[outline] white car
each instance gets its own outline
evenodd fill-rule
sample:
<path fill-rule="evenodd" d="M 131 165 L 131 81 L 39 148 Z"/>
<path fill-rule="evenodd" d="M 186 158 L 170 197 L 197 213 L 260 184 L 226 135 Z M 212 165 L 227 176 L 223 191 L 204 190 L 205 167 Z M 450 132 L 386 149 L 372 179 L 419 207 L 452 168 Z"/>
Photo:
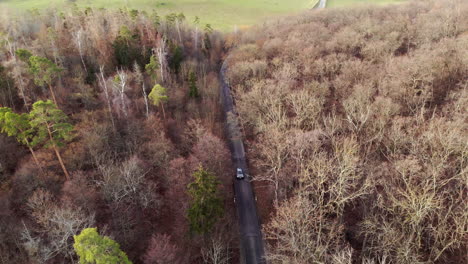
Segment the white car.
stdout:
<path fill-rule="evenodd" d="M 245 178 L 243 171 L 241 168 L 237 168 L 236 178 L 240 180 Z"/>

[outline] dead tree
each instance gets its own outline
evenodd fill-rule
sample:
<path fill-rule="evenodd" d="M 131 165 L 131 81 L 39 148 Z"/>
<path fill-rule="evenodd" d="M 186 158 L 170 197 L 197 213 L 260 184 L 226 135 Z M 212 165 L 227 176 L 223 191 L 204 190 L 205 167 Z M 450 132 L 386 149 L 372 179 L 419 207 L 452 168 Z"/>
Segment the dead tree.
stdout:
<path fill-rule="evenodd" d="M 73 40 L 78 49 L 80 55 L 81 61 L 83 65 L 85 71 L 88 72 L 84 59 L 84 53 L 83 49 L 84 39 L 83 30 L 80 28 L 79 30 L 73 33 Z"/>
<path fill-rule="evenodd" d="M 100 66 L 100 73 L 96 75 L 99 81 L 100 85 L 104 92 L 106 98 L 108 109 L 110 116 L 112 124 L 114 130 L 115 132 L 115 124 L 113 115 L 112 110 L 109 93 L 106 80 L 104 76 L 104 66 Z"/>
<path fill-rule="evenodd" d="M 156 48 L 155 52 L 157 56 L 159 61 L 160 71 L 162 82 L 164 82 L 164 70 L 167 65 L 166 56 L 167 56 L 166 45 L 166 41 L 165 37 L 163 37 L 159 39 L 159 43 L 157 48 Z"/>
<path fill-rule="evenodd" d="M 114 89 L 118 94 L 120 98 L 121 104 L 121 109 L 124 114 L 125 117 L 128 117 L 128 113 L 125 100 L 125 92 L 127 84 L 128 77 L 126 72 L 125 71 L 121 69 L 122 70 L 117 70 L 117 75 L 115 76 L 113 84 L 114 84 Z"/>

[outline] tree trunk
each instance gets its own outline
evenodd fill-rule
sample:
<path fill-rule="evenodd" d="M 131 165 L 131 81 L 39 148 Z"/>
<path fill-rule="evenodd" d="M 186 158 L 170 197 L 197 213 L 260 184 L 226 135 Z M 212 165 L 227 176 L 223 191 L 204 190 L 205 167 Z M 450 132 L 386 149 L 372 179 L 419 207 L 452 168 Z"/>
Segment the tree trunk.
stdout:
<path fill-rule="evenodd" d="M 42 174 L 44 174 L 44 173 L 43 169 L 38 160 L 33 149 L 29 146 L 28 147 L 30 151 L 37 166 Z"/>
<path fill-rule="evenodd" d="M 86 73 L 88 73 L 88 72 L 83 56 L 81 49 L 81 43 L 80 46 L 79 51 L 82 64 Z"/>
<path fill-rule="evenodd" d="M 8 92 L 10 101 L 11 107 L 14 108 L 14 103 L 12 95 L 11 88 L 9 81 L 9 79 L 6 79 L 8 88 Z M 7 105 L 7 102 L 5 102 L 5 105 Z"/>
<path fill-rule="evenodd" d="M 176 21 L 176 26 L 178 34 L 179 39 L 179 43 L 182 44 L 181 34 L 180 29 L 180 23 L 177 19 Z"/>
<path fill-rule="evenodd" d="M 68 181 L 69 179 L 70 181 L 70 176 L 64 164 L 60 154 L 55 144 L 54 145 L 53 147 L 60 164 L 65 175 Z"/>
<path fill-rule="evenodd" d="M 100 66 L 100 75 L 98 75 L 98 79 L 101 81 L 101 85 L 105 93 L 108 109 L 110 115 L 113 128 L 114 131 L 116 131 L 114 119 L 111 106 L 110 99 L 109 95 L 106 81 L 103 72 L 104 66 Z"/>
<path fill-rule="evenodd" d="M 69 179 L 70 181 L 70 176 L 64 164 L 60 154 L 56 145 L 53 139 L 53 138 L 52 134 L 50 130 L 50 127 L 47 123 L 47 128 L 50 140 L 52 141 L 53 147 L 53 148 L 61 166 L 64 173 L 68 181 Z"/>
<path fill-rule="evenodd" d="M 165 120 L 166 119 L 165 114 L 164 103 L 161 102 L 161 105 L 163 113 L 163 119 Z"/>
<path fill-rule="evenodd" d="M 143 79 L 142 89 L 143 91 L 145 105 L 146 109 L 146 116 L 148 119 L 149 115 L 149 108 L 147 96 L 145 89 L 145 84 Z"/>
<path fill-rule="evenodd" d="M 52 87 L 53 86 L 49 84 L 49 89 L 51 93 L 51 95 L 53 99 L 55 105 L 58 106 L 58 105 L 55 95 L 54 91 Z"/>

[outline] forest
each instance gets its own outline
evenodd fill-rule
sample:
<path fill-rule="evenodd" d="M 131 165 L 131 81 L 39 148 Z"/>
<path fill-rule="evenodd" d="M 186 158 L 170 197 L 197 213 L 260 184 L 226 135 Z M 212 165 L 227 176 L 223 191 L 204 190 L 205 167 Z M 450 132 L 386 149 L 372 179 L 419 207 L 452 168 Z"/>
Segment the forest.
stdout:
<path fill-rule="evenodd" d="M 327 9 L 273 22 L 244 33 L 239 39 L 240 43 L 227 59 L 231 66 L 228 74 L 249 148 L 247 152 L 253 172 L 265 239 L 268 243 L 267 257 L 271 263 L 466 263 L 468 219 L 467 187 L 468 173 L 467 92 L 468 76 L 468 5 L 465 1 L 427 1 L 377 8 Z"/>
<path fill-rule="evenodd" d="M 362 264 L 465 263 L 468 244 L 468 133 L 467 129 L 468 83 L 468 3 L 460 0 L 430 0 L 387 6 L 366 6 L 308 11 L 231 33 L 217 31 L 209 24 L 190 20 L 182 13 L 161 14 L 154 10 L 83 8 L 31 10 L 24 16 L 0 15 L 0 263 L 128 263 L 161 264 L 210 263 L 217 264 L 240 263 L 239 232 L 233 192 L 235 170 L 225 136 L 224 118 L 221 104 L 219 72 L 224 60 L 242 130 L 264 236 L 267 263 L 290 264 L 326 263 L 341 264 Z"/>
<path fill-rule="evenodd" d="M 222 36 L 206 24 L 188 28 L 183 14 L 160 15 L 132 10 L 113 11 L 89 9 L 75 9 L 59 13 L 54 11 L 32 12 L 26 17 L 3 17 L 0 24 L 1 48 L 0 90 L 0 196 L 0 263 L 76 263 L 79 257 L 81 263 L 125 263 L 85 258 L 92 243 L 102 244 L 104 252 L 108 243 L 121 260 L 130 260 L 134 263 L 194 263 L 224 261 L 235 252 L 235 217 L 232 213 L 232 188 L 226 174 L 231 164 L 229 153 L 222 138 L 223 133 L 218 91 L 218 69 L 224 50 Z"/>

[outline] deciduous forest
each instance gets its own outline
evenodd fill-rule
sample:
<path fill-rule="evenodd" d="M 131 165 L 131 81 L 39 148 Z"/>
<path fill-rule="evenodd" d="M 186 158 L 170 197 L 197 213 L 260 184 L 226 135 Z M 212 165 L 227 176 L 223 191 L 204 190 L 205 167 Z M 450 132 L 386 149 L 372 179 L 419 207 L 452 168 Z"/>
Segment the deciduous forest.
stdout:
<path fill-rule="evenodd" d="M 325 10 L 274 22 L 245 33 L 240 38 L 241 44 L 229 56 L 230 67 L 229 74 L 242 124 L 250 147 L 248 153 L 257 185 L 258 205 L 262 214 L 264 234 L 269 244 L 267 254 L 271 263 L 461 263 L 467 262 L 467 155 L 468 15 L 468 5 L 461 1 L 429 1 L 377 8 Z"/>
<path fill-rule="evenodd" d="M 467 121 L 468 93 L 468 3 L 460 0 L 430 1 L 382 6 L 336 8 L 306 11 L 302 14 L 278 19 L 240 31 L 222 34 L 198 19 L 189 22 L 183 13 L 160 14 L 154 10 L 78 8 L 33 10 L 22 16 L 0 16 L 0 263 L 141 263 L 146 264 L 239 263 L 239 231 L 233 192 L 235 169 L 225 137 L 225 117 L 221 106 L 219 71 L 224 60 L 242 131 L 262 225 L 267 263 L 290 264 L 326 263 L 361 264 L 465 263 L 468 244 L 468 140 Z"/>
<path fill-rule="evenodd" d="M 187 28 L 184 14 L 174 14 L 164 17 L 134 10 L 111 11 L 90 9 L 64 11 L 31 12 L 27 18 L 3 17 L 0 26 L 1 37 L 0 114 L 0 220 L 0 263 L 75 263 L 79 252 L 86 256 L 87 245 L 74 245 L 74 241 L 81 237 L 81 243 L 103 243 L 103 252 L 108 239 L 112 239 L 133 263 L 191 263 L 220 261 L 231 256 L 235 247 L 235 217 L 232 213 L 232 188 L 229 181 L 230 156 L 222 137 L 222 122 L 218 94 L 218 71 L 224 48 L 222 36 L 211 29 L 210 24 Z M 215 188 L 210 204 L 204 202 L 205 194 L 196 191 L 201 188 Z M 87 228 L 96 228 L 94 232 L 80 233 Z M 205 207 L 215 208 L 208 215 Z"/>

